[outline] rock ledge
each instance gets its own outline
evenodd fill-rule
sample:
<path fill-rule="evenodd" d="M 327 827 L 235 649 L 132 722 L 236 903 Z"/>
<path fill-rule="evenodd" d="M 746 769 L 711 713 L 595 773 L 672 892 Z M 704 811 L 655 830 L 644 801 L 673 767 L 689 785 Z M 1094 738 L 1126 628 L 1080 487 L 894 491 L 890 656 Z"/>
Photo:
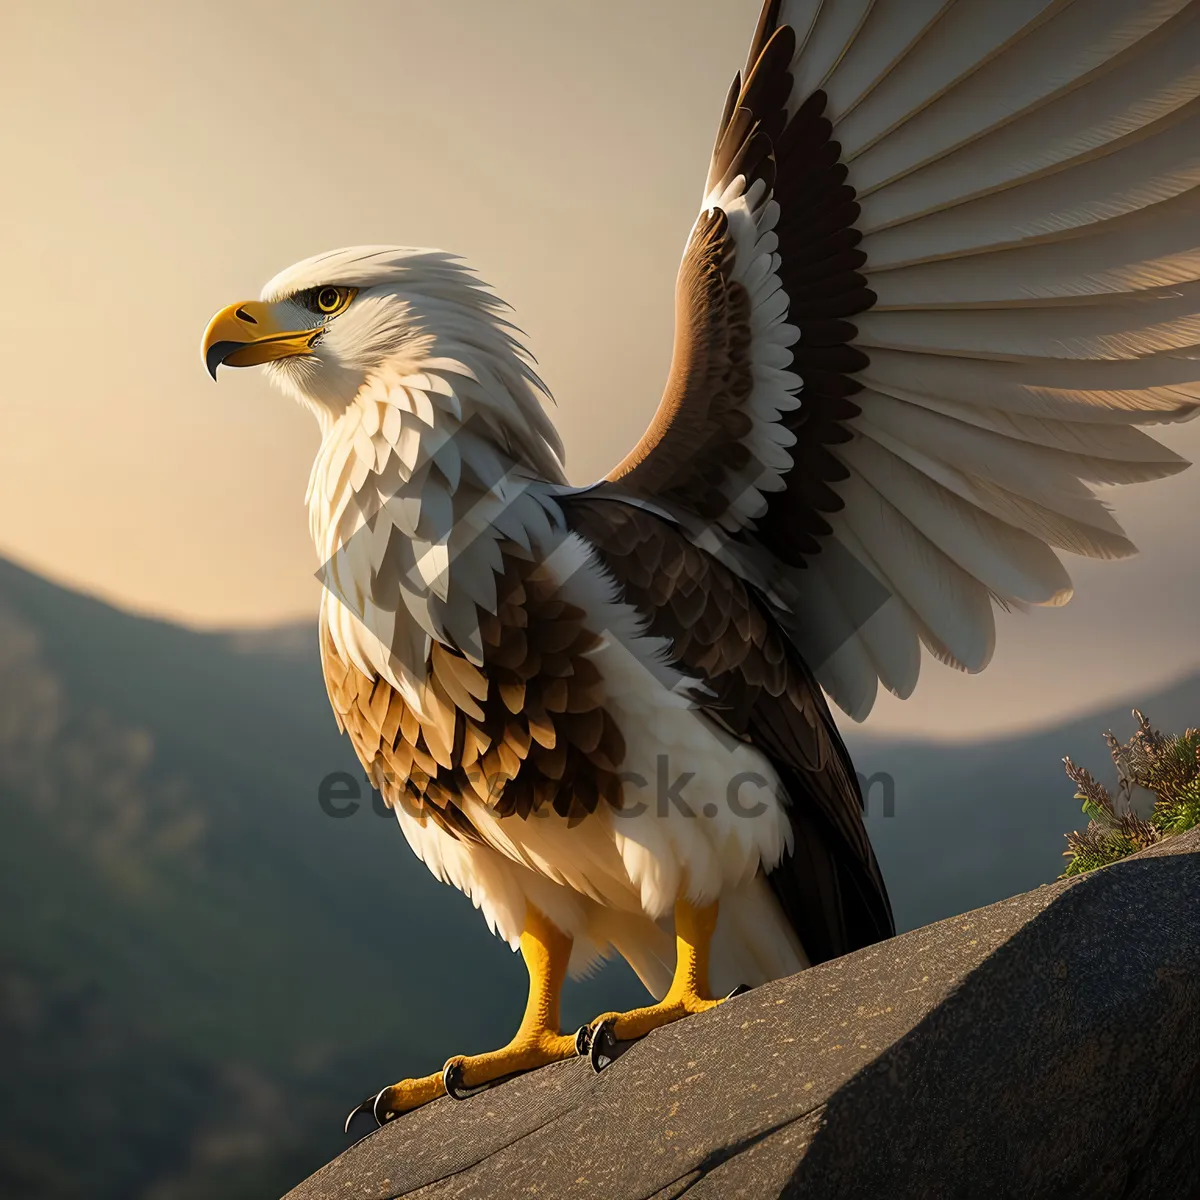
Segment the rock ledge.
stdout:
<path fill-rule="evenodd" d="M 730 1200 L 734 1197 L 996 1197 L 1155 1200 L 1200 1196 L 1200 831 L 1193 831 L 1090 875 L 1058 883 L 910 933 L 744 995 L 721 1008 L 650 1035 L 597 1077 L 583 1060 L 554 1065 L 461 1103 L 441 1100 L 366 1137 L 289 1194 L 286 1200 L 384 1200 L 417 1194 L 424 1200 L 529 1198 L 631 1200 Z"/>

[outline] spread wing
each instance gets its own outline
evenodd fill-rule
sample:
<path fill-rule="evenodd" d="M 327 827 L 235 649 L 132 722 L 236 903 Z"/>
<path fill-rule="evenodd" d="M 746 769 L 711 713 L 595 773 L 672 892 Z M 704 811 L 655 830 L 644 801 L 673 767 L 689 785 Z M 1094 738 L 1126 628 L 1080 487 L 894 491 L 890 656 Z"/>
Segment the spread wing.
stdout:
<path fill-rule="evenodd" d="M 842 630 L 809 658 L 820 682 L 841 707 L 860 720 L 870 710 L 879 683 L 905 697 L 917 683 L 921 645 L 963 670 L 982 670 L 993 652 L 993 605 L 1063 604 L 1072 584 L 1055 550 L 1108 558 L 1135 550 L 1091 485 L 1154 480 L 1187 466 L 1138 427 L 1194 416 L 1200 395 L 1200 4 L 1183 0 L 768 0 L 743 75 L 734 80 L 718 130 L 704 200 L 678 275 L 676 340 L 670 378 L 651 428 L 598 491 L 654 506 L 750 555 L 801 645 L 807 629 Z"/>

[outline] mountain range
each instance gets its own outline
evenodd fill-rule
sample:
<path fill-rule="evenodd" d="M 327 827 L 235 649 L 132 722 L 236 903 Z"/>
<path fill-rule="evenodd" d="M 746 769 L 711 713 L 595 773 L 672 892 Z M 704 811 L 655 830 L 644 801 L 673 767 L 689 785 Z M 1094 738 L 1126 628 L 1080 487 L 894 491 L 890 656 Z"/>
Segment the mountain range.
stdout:
<path fill-rule="evenodd" d="M 311 628 L 202 633 L 120 610 L 0 560 L 0 1150 L 0 1194 L 30 1200 L 239 1200 L 279 1194 L 342 1148 L 341 1117 L 362 1096 L 406 1075 L 435 1069 L 449 1054 L 486 1049 L 505 1040 L 522 1007 L 524 968 L 457 892 L 437 884 L 410 853 L 391 816 L 378 808 L 328 710 Z M 1127 732 L 1135 702 L 1165 729 L 1193 724 L 1200 709 L 1200 675 L 1045 729 L 973 744 L 876 738 L 856 729 L 846 734 L 868 793 L 868 820 L 902 928 L 912 928 L 1051 881 L 1061 869 L 1064 833 L 1082 819 L 1060 761 L 1065 753 L 1103 773 L 1105 727 Z M 568 990 L 563 1023 L 572 1028 L 598 1010 L 640 1002 L 640 984 L 615 963 Z"/>

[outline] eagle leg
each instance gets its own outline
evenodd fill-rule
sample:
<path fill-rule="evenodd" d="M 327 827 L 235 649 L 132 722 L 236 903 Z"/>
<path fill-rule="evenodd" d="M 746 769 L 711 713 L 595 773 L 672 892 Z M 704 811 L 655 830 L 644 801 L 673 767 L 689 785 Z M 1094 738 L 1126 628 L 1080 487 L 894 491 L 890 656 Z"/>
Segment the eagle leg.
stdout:
<path fill-rule="evenodd" d="M 707 1011 L 724 1001 L 713 997 L 709 989 L 709 967 L 710 947 L 718 916 L 718 902 L 698 907 L 681 898 L 675 904 L 677 958 L 675 972 L 668 992 L 659 1003 L 622 1013 L 606 1013 L 593 1020 L 578 1039 L 578 1052 L 589 1054 L 594 1068 L 599 1071 L 612 1058 L 613 1043 L 634 1041 L 661 1026 L 693 1014 Z"/>
<path fill-rule="evenodd" d="M 575 1038 L 559 1033 L 559 1001 L 573 942 L 536 908 L 528 905 L 520 942 L 530 981 L 524 1016 L 513 1039 L 504 1048 L 483 1054 L 451 1057 L 439 1074 L 401 1082 L 383 1090 L 373 1102 L 373 1111 L 380 1125 L 445 1093 L 458 1099 L 514 1075 L 576 1055 Z"/>
<path fill-rule="evenodd" d="M 633 1042 L 659 1027 L 695 1013 L 704 1013 L 720 1004 L 708 989 L 708 958 L 716 923 L 716 900 L 707 905 L 695 905 L 687 900 L 676 900 L 676 970 L 666 995 L 657 1003 L 625 1013 L 603 1013 L 582 1031 L 576 1051 L 592 1056 L 592 1066 L 599 1071 L 611 1058 L 612 1042 Z"/>

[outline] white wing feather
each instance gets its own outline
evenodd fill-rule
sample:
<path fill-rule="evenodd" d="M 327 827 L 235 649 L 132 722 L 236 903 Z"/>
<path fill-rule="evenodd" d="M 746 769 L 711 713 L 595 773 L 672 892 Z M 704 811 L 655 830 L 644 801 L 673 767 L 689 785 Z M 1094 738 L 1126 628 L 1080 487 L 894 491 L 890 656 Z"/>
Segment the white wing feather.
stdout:
<path fill-rule="evenodd" d="M 878 304 L 853 319 L 867 357 L 851 443 L 833 448 L 851 475 L 836 487 L 846 507 L 830 517 L 833 534 L 894 596 L 817 672 L 838 705 L 861 720 L 873 703 L 876 679 L 900 696 L 912 692 L 919 669 L 918 642 L 958 668 L 981 670 L 995 645 L 992 603 L 1061 604 L 1072 594 L 1068 574 L 1050 547 L 1103 558 L 1134 552 L 1117 521 L 1087 485 L 1158 479 L 1188 464 L 1135 427 L 1190 418 L 1200 402 L 1200 28 L 1198 0 L 855 0 L 845 3 L 784 2 L 779 19 L 798 31 L 791 112 L 820 87 L 859 202 L 866 277 Z M 831 577 L 806 591 L 807 619 L 833 627 L 850 604 Z"/>

